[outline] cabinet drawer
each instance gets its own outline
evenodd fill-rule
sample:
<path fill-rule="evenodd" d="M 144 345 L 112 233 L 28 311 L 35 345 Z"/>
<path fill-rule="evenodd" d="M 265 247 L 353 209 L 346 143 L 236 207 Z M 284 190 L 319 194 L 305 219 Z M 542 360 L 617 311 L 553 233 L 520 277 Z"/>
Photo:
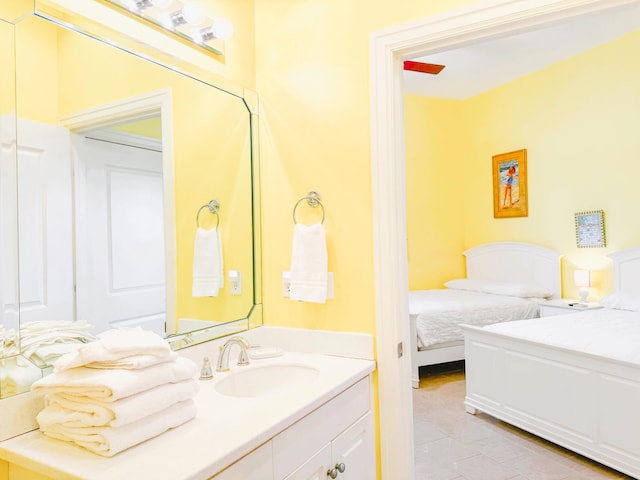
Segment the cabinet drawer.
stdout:
<path fill-rule="evenodd" d="M 277 436 L 273 440 L 274 479 L 283 479 L 324 447 L 349 426 L 370 410 L 370 379 L 366 377 L 308 415 Z"/>

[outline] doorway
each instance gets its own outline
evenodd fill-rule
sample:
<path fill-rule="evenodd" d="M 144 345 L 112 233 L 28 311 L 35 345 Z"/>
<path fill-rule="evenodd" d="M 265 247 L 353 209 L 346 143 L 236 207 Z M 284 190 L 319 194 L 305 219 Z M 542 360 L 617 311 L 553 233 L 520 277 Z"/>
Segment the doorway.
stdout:
<path fill-rule="evenodd" d="M 113 328 L 139 326 L 165 337 L 165 268 L 163 182 L 161 140 L 156 140 L 160 129 L 153 127 L 154 138 L 130 133 L 123 134 L 114 127 L 71 136 L 75 154 L 75 172 L 76 302 L 78 318 L 89 320 L 97 333 Z M 143 121 L 156 127 L 161 122 L 158 116 Z M 117 127 L 131 129 L 143 122 L 133 121 Z"/>
<path fill-rule="evenodd" d="M 580 15 L 593 14 L 613 8 L 640 4 L 640 0 L 540 0 L 534 3 L 527 0 L 492 0 L 486 2 L 373 33 L 370 41 L 371 75 L 371 138 L 373 209 L 374 215 L 374 262 L 376 297 L 376 322 L 380 424 L 380 452 L 382 460 L 381 478 L 413 478 L 413 433 L 409 354 L 406 350 L 410 344 L 407 306 L 408 272 L 406 249 L 406 228 L 403 99 L 401 60 L 439 51 L 497 36 L 503 36 L 567 20 Z"/>
<path fill-rule="evenodd" d="M 100 289 L 85 289 L 85 294 L 78 293 L 78 315 L 90 314 L 96 306 L 100 309 L 101 329 L 117 325 L 142 324 L 164 337 L 166 319 L 175 319 L 175 296 L 164 292 L 175 292 L 175 236 L 171 91 L 163 89 L 89 109 L 63 118 L 60 122 L 73 134 L 76 157 L 77 184 L 80 188 L 76 200 L 76 218 L 83 220 L 76 225 L 76 250 L 80 249 L 79 258 L 86 259 L 77 265 L 78 281 L 99 280 Z M 143 120 L 151 123 L 157 135 L 135 135 L 112 128 L 127 124 L 140 126 Z M 132 262 L 130 257 L 141 251 L 149 255 Z M 147 267 L 145 271 L 130 271 L 128 264 Z M 88 260 L 104 259 L 108 254 L 109 258 L 98 266 Z M 89 239 L 89 235 L 102 230 L 96 238 Z M 149 248 L 150 244 L 157 245 L 153 252 Z M 152 127 L 147 123 L 144 129 L 148 131 Z"/>

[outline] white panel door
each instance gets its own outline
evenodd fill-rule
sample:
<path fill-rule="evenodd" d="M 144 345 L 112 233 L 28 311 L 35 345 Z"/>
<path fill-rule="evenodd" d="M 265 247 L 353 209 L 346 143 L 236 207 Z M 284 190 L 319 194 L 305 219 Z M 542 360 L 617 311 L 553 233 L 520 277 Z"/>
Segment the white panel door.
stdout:
<path fill-rule="evenodd" d="M 165 312 L 165 263 L 162 161 L 160 152 L 81 137 L 73 136 L 77 154 L 76 203 L 77 227 L 77 298 L 78 318 L 86 320 L 95 326 L 95 333 L 114 327 L 139 325 L 164 336 Z"/>
<path fill-rule="evenodd" d="M 22 323 L 39 320 L 74 320 L 73 267 L 72 176 L 70 137 L 69 131 L 62 127 L 19 119 L 17 125 L 17 142 L 19 226 L 20 317 Z"/>

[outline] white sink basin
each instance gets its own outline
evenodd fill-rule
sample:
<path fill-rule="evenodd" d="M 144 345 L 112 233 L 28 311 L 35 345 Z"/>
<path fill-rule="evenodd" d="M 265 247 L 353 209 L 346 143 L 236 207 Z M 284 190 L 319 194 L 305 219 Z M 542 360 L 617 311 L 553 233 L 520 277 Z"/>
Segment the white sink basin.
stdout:
<path fill-rule="evenodd" d="M 319 370 L 310 366 L 297 364 L 273 364 L 262 366 L 238 367 L 215 385 L 215 389 L 218 393 L 229 396 L 242 397 L 257 397 L 267 395 L 275 395 L 310 384 L 319 376 Z"/>

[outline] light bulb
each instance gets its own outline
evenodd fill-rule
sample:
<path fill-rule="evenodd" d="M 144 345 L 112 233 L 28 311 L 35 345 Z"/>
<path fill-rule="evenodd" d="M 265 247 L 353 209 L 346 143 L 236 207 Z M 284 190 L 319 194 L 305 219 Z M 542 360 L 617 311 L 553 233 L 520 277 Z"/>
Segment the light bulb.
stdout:
<path fill-rule="evenodd" d="M 148 0 L 124 0 L 124 4 L 126 8 L 133 12 L 140 12 L 151 6 Z"/>
<path fill-rule="evenodd" d="M 198 44 L 203 44 L 209 38 L 206 38 L 206 29 L 192 28 L 188 30 L 187 35 L 189 35 L 194 42 Z"/>
<path fill-rule="evenodd" d="M 232 23 L 228 19 L 222 18 L 214 21 L 212 27 L 212 31 L 215 38 L 223 40 L 227 40 L 232 36 L 234 32 L 234 28 Z"/>
<path fill-rule="evenodd" d="M 196 26 L 202 24 L 206 19 L 204 12 L 204 8 L 199 4 L 195 2 L 186 2 L 182 8 L 182 12 L 185 20 L 188 24 Z"/>

